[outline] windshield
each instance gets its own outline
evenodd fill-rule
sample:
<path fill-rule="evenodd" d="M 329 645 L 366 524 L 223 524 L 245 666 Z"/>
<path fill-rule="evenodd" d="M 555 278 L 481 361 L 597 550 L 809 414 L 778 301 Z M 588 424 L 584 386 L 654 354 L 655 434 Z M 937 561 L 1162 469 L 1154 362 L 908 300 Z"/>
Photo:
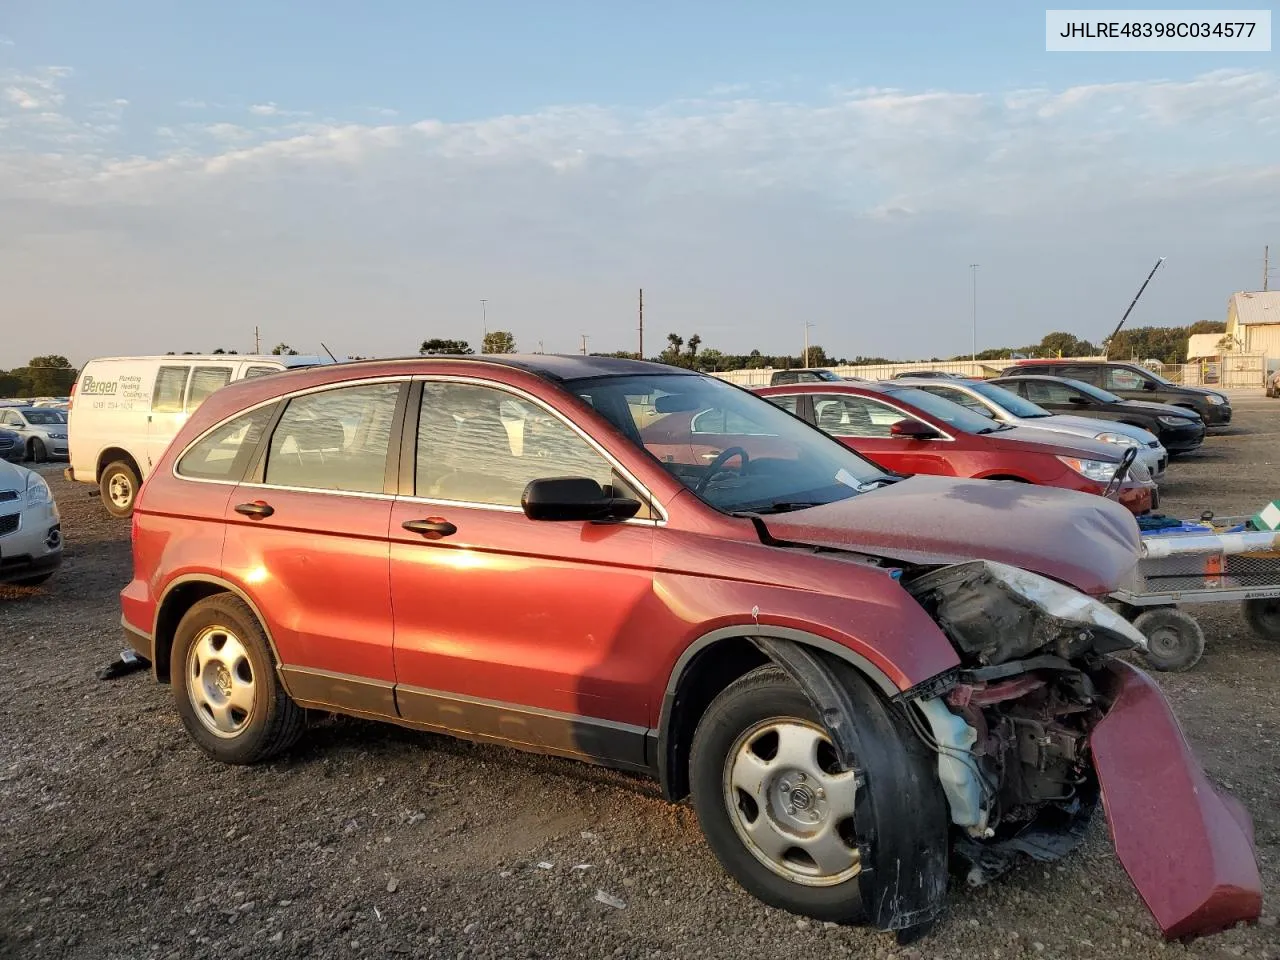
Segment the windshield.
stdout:
<path fill-rule="evenodd" d="M 1114 403 L 1123 402 L 1123 398 L 1086 382 L 1068 378 L 1063 381 L 1068 384 L 1086 394 L 1100 401 L 1107 403 Z"/>
<path fill-rule="evenodd" d="M 712 377 L 659 374 L 604 378 L 572 382 L 566 386 L 602 414 L 681 482 L 709 504 L 727 513 L 783 511 L 838 501 L 894 479 L 851 450 L 767 400 Z"/>
<path fill-rule="evenodd" d="M 975 383 L 970 386 L 975 392 L 988 399 L 1019 419 L 1031 419 L 1052 416 L 1050 412 L 1030 401 L 1025 399 L 1010 391 L 996 385 L 984 383 Z"/>
<path fill-rule="evenodd" d="M 988 418 L 966 408 L 952 401 L 917 388 L 902 388 L 885 391 L 887 394 L 928 414 L 961 432 L 980 434 L 995 432 L 999 428 Z"/>
<path fill-rule="evenodd" d="M 51 425 L 67 423 L 65 415 L 62 411 L 42 409 L 31 409 L 23 412 L 23 415 L 29 424 Z"/>

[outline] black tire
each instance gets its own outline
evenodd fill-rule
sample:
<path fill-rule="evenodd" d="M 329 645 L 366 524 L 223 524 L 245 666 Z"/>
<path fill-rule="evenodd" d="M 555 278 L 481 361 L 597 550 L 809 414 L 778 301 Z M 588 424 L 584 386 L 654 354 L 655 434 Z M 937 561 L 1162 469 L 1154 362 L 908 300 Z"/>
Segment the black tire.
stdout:
<path fill-rule="evenodd" d="M 772 665 L 751 671 L 721 692 L 709 706 L 695 731 L 690 758 L 690 784 L 694 807 L 708 844 L 725 870 L 751 894 L 772 906 L 827 922 L 886 924 L 886 910 L 893 913 L 893 884 L 916 885 L 932 890 L 945 891 L 949 817 L 936 775 L 936 760 L 854 670 L 840 671 L 840 680 L 854 707 L 851 735 L 857 747 L 857 823 L 847 821 L 840 833 L 845 843 L 861 852 L 861 872 L 827 886 L 813 886 L 792 880 L 764 864 L 740 836 L 727 796 L 728 761 L 743 737 L 769 720 L 792 721 L 822 730 L 819 712 L 786 673 Z M 740 799 L 736 809 L 748 810 Z"/>
<path fill-rule="evenodd" d="M 14 584 L 21 587 L 37 587 L 42 585 L 51 579 L 53 575 L 53 570 L 31 577 L 13 581 Z"/>
<path fill-rule="evenodd" d="M 108 465 L 102 472 L 99 479 L 100 497 L 106 509 L 111 515 L 122 519 L 131 516 L 141 484 L 141 480 L 136 469 L 127 461 L 116 461 Z"/>
<path fill-rule="evenodd" d="M 47 449 L 43 441 L 38 438 L 33 438 L 29 444 L 29 459 L 35 463 L 43 463 L 48 461 Z"/>
<path fill-rule="evenodd" d="M 1133 621 L 1133 626 L 1147 637 L 1149 648 L 1145 655 L 1147 662 L 1153 669 L 1169 672 L 1178 672 L 1188 670 L 1199 662 L 1204 652 L 1205 640 L 1201 627 L 1194 618 L 1173 607 L 1161 607 L 1144 612 Z"/>
<path fill-rule="evenodd" d="M 263 628 L 247 604 L 231 594 L 221 594 L 198 602 L 183 617 L 176 631 L 170 661 L 170 678 L 177 711 L 192 740 L 209 756 L 229 764 L 252 764 L 280 754 L 296 742 L 305 729 L 305 712 L 290 699 L 279 682 L 275 660 Z M 219 735 L 210 728 L 211 721 L 198 716 L 191 689 L 200 683 L 189 660 L 194 645 L 208 636 L 216 639 L 219 632 L 230 637 L 238 642 L 243 651 L 252 690 L 251 704 L 236 731 Z M 240 674 L 245 664 L 232 664 L 229 670 Z"/>
<path fill-rule="evenodd" d="M 1243 611 L 1245 619 L 1252 630 L 1262 639 L 1280 642 L 1280 598 L 1249 599 L 1243 602 Z"/>

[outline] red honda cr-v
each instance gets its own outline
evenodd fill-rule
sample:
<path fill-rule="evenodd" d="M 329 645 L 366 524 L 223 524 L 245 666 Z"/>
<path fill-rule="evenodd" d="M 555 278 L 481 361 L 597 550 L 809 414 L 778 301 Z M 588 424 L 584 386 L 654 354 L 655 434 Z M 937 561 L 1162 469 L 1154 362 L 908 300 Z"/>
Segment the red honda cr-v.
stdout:
<path fill-rule="evenodd" d="M 1134 518 L 1110 500 L 1053 489 L 927 477 L 900 480 L 758 396 L 718 380 L 664 366 L 608 359 L 541 356 L 363 362 L 276 374 L 219 389 L 193 415 L 145 482 L 134 515 L 134 578 L 122 594 L 125 630 L 172 692 L 186 730 L 208 755 L 240 764 L 282 752 L 303 732 L 308 707 L 593 761 L 655 777 L 671 801 L 690 795 L 711 848 L 731 875 L 766 902 L 815 917 L 917 932 L 941 911 L 951 851 L 970 859 L 976 881 L 1002 872 L 1035 835 L 1038 855 L 1067 852 L 1102 795 L 1121 859 L 1168 935 L 1199 933 L 1258 916 L 1261 890 L 1246 813 L 1207 782 L 1157 686 L 1113 654 L 1145 643 L 1142 634 L 1100 601 L 1133 571 L 1140 541 Z M 653 423 L 692 411 L 721 421 L 740 441 L 719 451 L 690 441 L 645 442 Z"/>

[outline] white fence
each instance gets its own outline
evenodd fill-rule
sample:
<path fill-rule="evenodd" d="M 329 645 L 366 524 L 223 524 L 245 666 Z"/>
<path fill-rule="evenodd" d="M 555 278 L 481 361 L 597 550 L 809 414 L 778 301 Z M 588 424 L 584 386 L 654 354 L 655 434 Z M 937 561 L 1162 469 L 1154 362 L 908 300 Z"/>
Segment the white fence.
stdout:
<path fill-rule="evenodd" d="M 1159 372 L 1170 380 L 1187 385 L 1201 385 L 1228 388 L 1260 388 L 1264 386 L 1268 363 L 1267 357 L 1263 354 L 1253 353 L 1224 354 L 1219 358 L 1163 367 Z"/>

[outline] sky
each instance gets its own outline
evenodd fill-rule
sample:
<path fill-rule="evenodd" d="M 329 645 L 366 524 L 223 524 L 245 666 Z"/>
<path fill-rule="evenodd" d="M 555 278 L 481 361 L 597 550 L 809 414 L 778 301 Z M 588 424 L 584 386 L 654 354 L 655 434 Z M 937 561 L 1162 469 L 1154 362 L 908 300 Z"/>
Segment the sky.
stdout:
<path fill-rule="evenodd" d="M 674 332 L 727 352 L 799 353 L 805 330 L 831 354 L 916 358 L 967 353 L 976 334 L 977 348 L 1031 343 L 1055 329 L 1098 340 L 1110 332 L 1158 256 L 1168 258 L 1129 321 L 1133 326 L 1224 319 L 1230 293 L 1260 287 L 1264 243 L 1280 262 L 1280 77 L 1272 54 L 1051 54 L 1044 51 L 1044 8 L 1024 3 L 670 2 L 475 2 L 225 0 L 216 4 L 175 4 L 168 0 L 5 0 L 0 6 L 0 369 L 52 352 L 81 363 L 92 356 L 234 349 L 285 342 L 306 353 L 404 355 L 432 336 L 480 341 L 483 326 L 513 331 L 519 349 L 564 352 L 636 349 L 637 289 L 644 287 L 647 355 Z"/>

